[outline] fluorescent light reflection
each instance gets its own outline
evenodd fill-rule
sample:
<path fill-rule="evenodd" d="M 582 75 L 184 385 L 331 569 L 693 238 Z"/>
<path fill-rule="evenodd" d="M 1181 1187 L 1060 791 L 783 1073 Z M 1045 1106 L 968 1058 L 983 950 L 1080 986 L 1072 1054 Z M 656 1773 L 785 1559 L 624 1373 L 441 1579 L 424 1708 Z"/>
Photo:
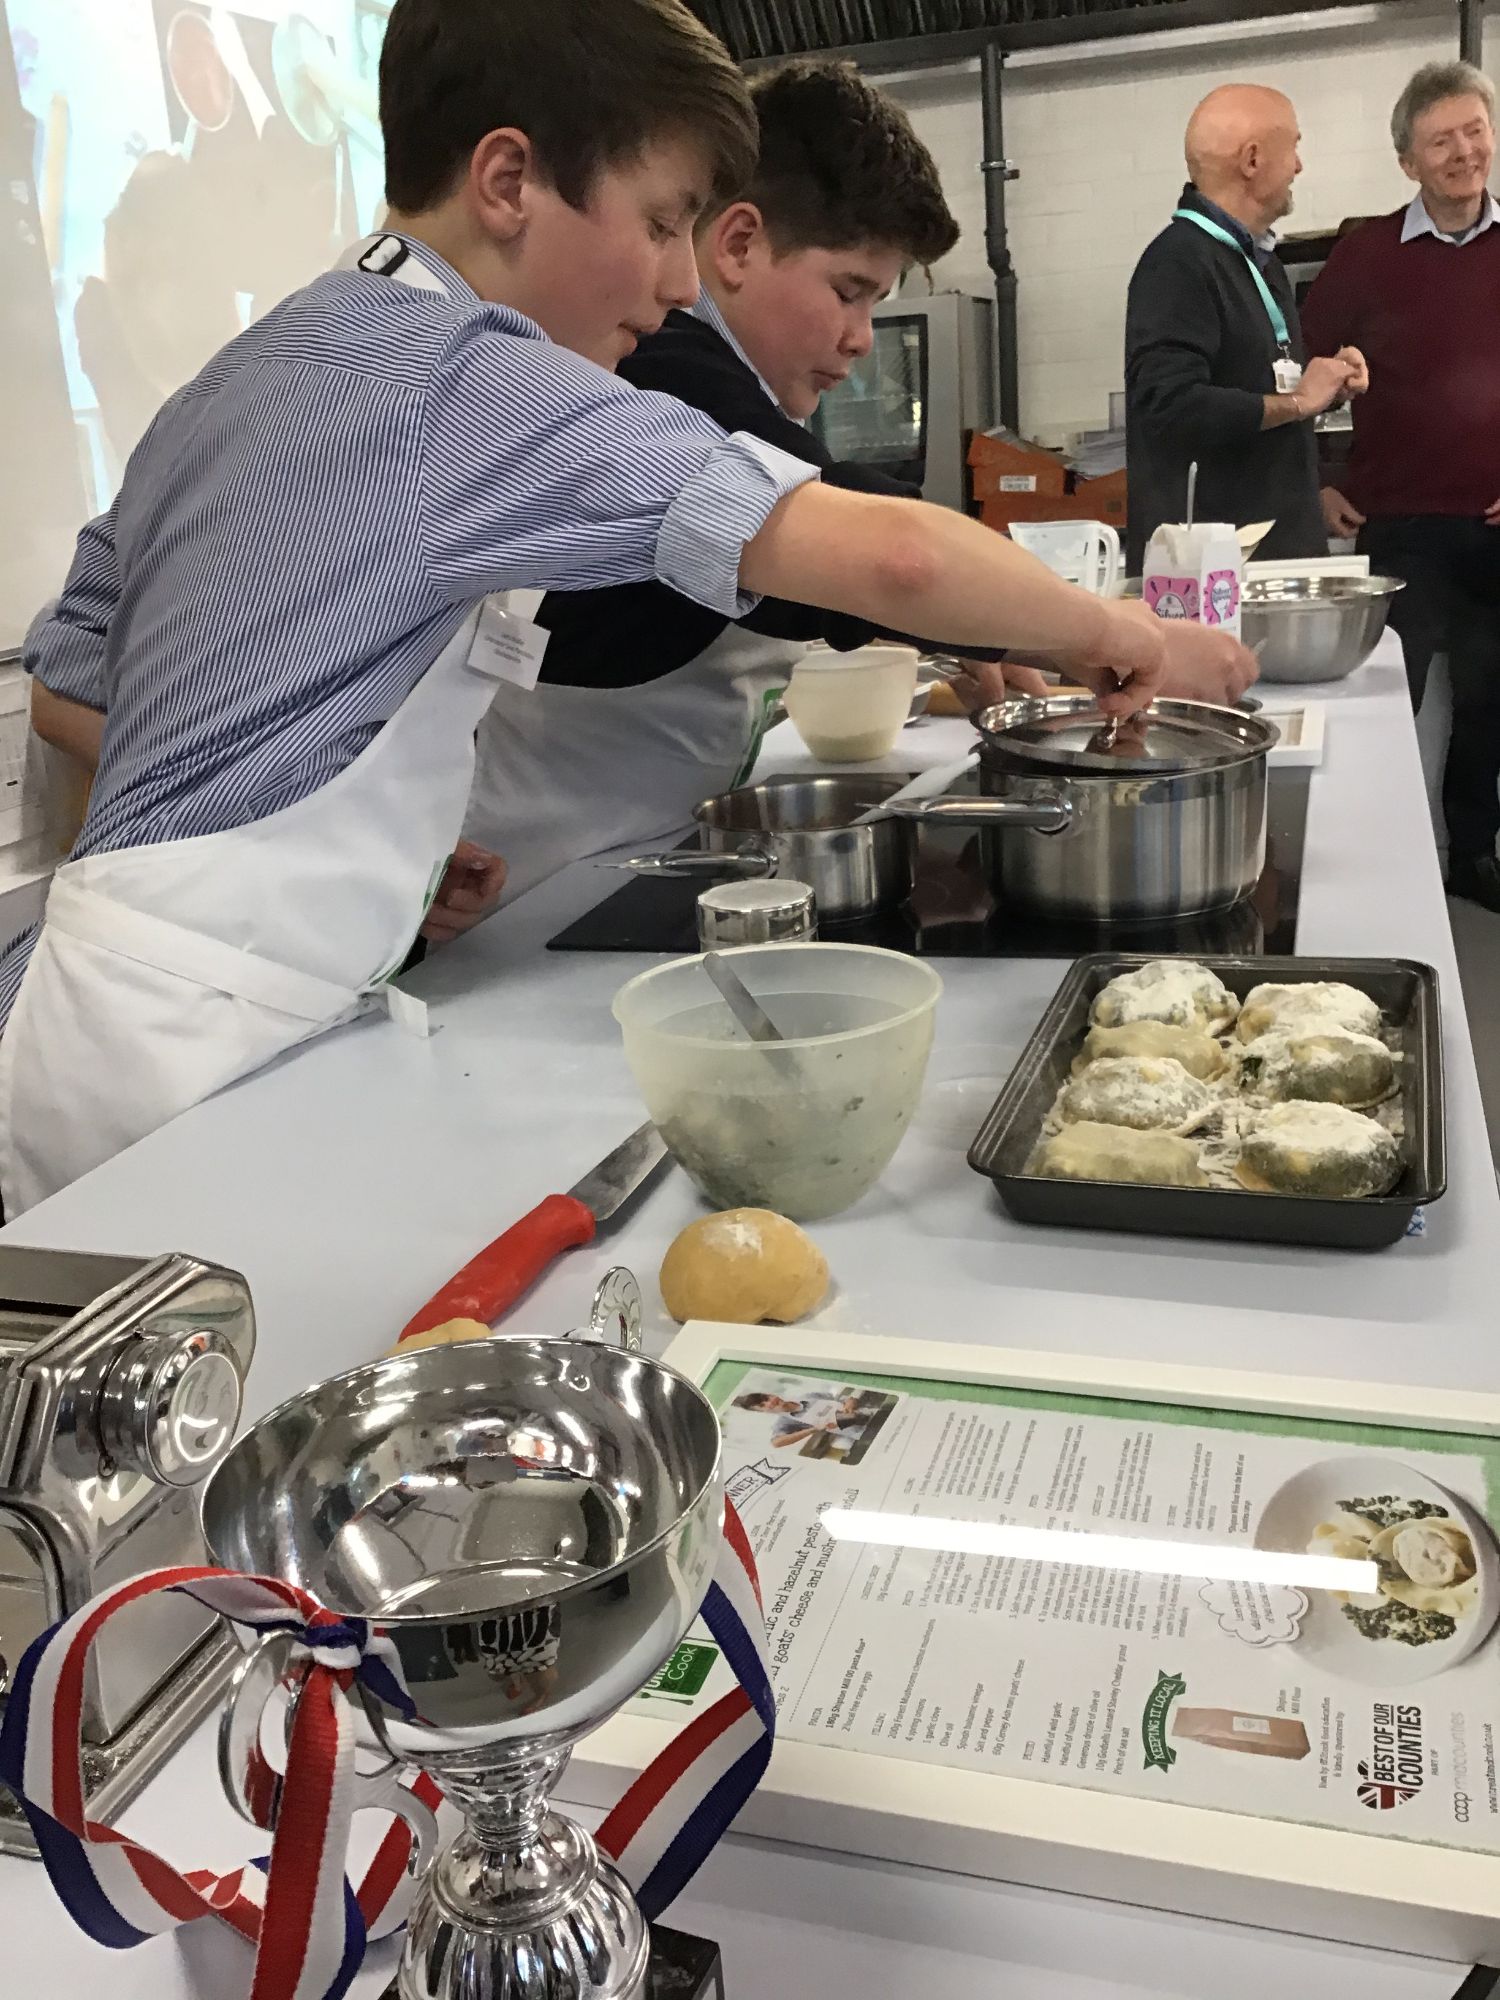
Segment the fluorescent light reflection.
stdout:
<path fill-rule="evenodd" d="M 931 1516 L 904 1516 L 867 1510 L 829 1507 L 819 1515 L 824 1528 L 833 1539 L 886 1547 L 950 1552 L 1007 1559 L 1105 1568 L 1125 1572 L 1372 1594 L 1379 1590 L 1379 1570 L 1374 1561 L 1231 1546 L 1167 1541 L 1010 1524 L 991 1524 Z"/>

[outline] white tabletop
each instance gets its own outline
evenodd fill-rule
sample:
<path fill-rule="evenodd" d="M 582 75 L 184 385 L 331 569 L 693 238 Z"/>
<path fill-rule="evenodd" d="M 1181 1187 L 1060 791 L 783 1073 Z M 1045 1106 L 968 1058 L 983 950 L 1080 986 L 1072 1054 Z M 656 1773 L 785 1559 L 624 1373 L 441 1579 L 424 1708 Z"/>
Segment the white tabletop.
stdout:
<path fill-rule="evenodd" d="M 1262 690 L 1273 707 L 1327 699 L 1327 754 L 1313 784 L 1298 943 L 1303 953 L 1407 956 L 1435 964 L 1444 987 L 1451 1192 L 1430 1211 L 1428 1234 L 1376 1255 L 1039 1231 L 1009 1221 L 963 1155 L 1065 967 L 1055 960 L 946 960 L 934 1055 L 919 1117 L 883 1181 L 855 1210 L 816 1229 L 839 1287 L 820 1317 L 826 1326 L 1413 1382 L 1500 1388 L 1491 1299 L 1497 1192 L 1398 651 L 1389 639 L 1366 669 L 1336 689 Z M 611 992 L 645 962 L 616 954 L 547 954 L 545 941 L 619 882 L 587 865 L 554 879 L 410 979 L 432 1004 L 439 1032 L 420 1042 L 383 1020 L 358 1022 L 200 1107 L 11 1226 L 7 1241 L 149 1254 L 172 1247 L 225 1261 L 250 1277 L 261 1330 L 249 1397 L 252 1413 L 387 1346 L 408 1314 L 476 1249 L 548 1193 L 568 1187 L 642 1117 L 607 1006 Z M 730 1840 L 672 1917 L 724 1941 L 732 1996 L 812 1993 L 836 1978 L 874 1998 L 929 1988 L 1086 2000 L 1111 1992 L 1197 1995 L 1332 1989 L 1416 2000 L 1453 1992 L 1462 1970 L 870 1863 Z M 113 2000 L 233 1993 L 240 1945 L 218 1932 L 104 1957 L 73 1931 L 29 1863 L 0 1862 L 0 1925 L 37 1991 L 83 1992 L 92 1977 L 109 1979 Z M 569 1254 L 510 1317 L 517 1330 L 555 1333 L 583 1319 L 595 1280 L 613 1261 L 633 1264 L 648 1291 L 648 1346 L 659 1352 L 670 1333 L 653 1281 L 664 1248 L 701 1207 L 682 1174 L 668 1171 L 589 1249 Z M 217 1792 L 202 1731 L 138 1801 L 127 1823 L 187 1866 L 249 1851 Z M 931 723 L 904 735 L 891 767 L 946 761 L 962 744 L 964 725 Z M 797 739 L 779 731 L 767 742 L 763 769 L 796 768 Z"/>

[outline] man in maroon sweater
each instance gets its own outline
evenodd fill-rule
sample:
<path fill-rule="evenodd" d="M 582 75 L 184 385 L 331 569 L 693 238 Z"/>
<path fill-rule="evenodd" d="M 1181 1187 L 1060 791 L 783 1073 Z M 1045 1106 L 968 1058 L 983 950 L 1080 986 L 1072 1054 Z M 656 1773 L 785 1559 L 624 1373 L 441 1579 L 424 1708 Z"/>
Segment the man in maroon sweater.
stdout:
<path fill-rule="evenodd" d="M 1337 245 L 1308 296 L 1301 318 L 1309 353 L 1327 354 L 1356 343 L 1368 358 L 1371 389 L 1358 403 L 1346 490 L 1323 489 L 1324 517 L 1333 536 L 1356 534 L 1375 571 L 1405 578 L 1407 588 L 1394 601 L 1391 621 L 1403 639 L 1414 707 L 1420 705 L 1433 652 L 1447 650 L 1453 693 L 1453 726 L 1442 791 L 1450 845 L 1449 889 L 1499 913 L 1500 753 L 1500 205 L 1487 188 L 1495 153 L 1495 90 L 1483 73 L 1464 63 L 1440 63 L 1419 70 L 1394 109 L 1391 131 L 1403 170 L 1420 188 L 1408 207 L 1355 229 Z"/>

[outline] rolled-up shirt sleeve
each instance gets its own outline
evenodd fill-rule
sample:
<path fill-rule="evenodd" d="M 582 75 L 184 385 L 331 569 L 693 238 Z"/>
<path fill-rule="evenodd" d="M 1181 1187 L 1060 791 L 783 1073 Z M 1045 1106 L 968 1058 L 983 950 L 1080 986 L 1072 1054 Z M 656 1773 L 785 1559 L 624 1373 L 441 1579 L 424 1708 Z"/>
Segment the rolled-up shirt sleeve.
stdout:
<path fill-rule="evenodd" d="M 426 389 L 416 507 L 426 569 L 436 590 L 457 602 L 502 589 L 581 590 L 656 579 L 724 616 L 742 617 L 759 599 L 739 588 L 740 554 L 784 495 L 817 475 L 817 469 L 744 432 L 728 436 L 710 418 L 669 396 L 637 390 L 506 316 L 518 332 L 485 320 L 468 323 L 439 362 Z"/>
<path fill-rule="evenodd" d="M 105 669 L 109 625 L 120 596 L 114 536 L 114 510 L 91 522 L 80 532 L 71 568 L 60 596 L 36 616 L 23 642 L 23 665 L 49 692 L 102 711 L 107 709 Z"/>

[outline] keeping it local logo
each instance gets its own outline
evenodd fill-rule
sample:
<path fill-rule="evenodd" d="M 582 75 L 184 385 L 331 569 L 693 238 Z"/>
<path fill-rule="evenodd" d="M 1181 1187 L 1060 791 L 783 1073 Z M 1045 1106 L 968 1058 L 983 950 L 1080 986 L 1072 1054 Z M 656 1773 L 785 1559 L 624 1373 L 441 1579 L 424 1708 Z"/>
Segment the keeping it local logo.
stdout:
<path fill-rule="evenodd" d="M 1360 1781 L 1356 1792 L 1360 1803 L 1373 1811 L 1387 1811 L 1416 1798 L 1424 1782 L 1424 1758 L 1422 1734 L 1422 1711 L 1418 1705 L 1376 1704 L 1373 1711 L 1372 1756 L 1356 1766 Z"/>
<path fill-rule="evenodd" d="M 1186 1682 L 1181 1676 L 1159 1672 L 1157 1681 L 1146 1701 L 1142 1721 L 1142 1738 L 1144 1749 L 1144 1768 L 1168 1769 L 1176 1760 L 1176 1753 L 1166 1740 L 1167 1723 L 1172 1703 L 1186 1692 Z"/>

